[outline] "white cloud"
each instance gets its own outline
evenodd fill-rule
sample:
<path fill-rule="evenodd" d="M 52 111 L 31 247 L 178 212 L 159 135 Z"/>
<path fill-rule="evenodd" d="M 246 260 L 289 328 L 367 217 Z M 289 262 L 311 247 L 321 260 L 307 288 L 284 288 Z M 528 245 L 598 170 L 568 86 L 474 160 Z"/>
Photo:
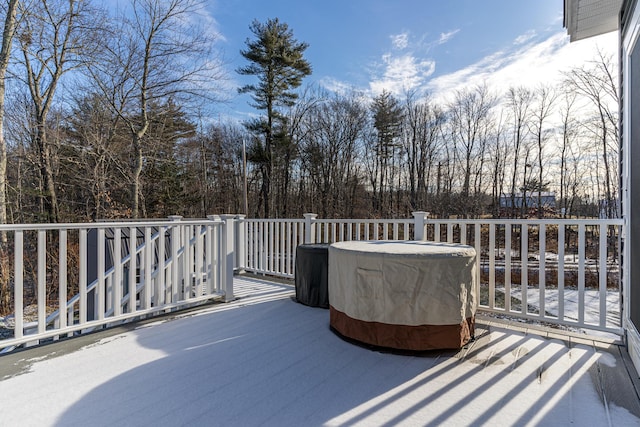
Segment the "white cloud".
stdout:
<path fill-rule="evenodd" d="M 514 40 L 513 44 L 516 45 L 520 45 L 525 43 L 529 41 L 534 37 L 536 36 L 536 32 L 534 30 L 530 30 L 525 33 L 519 36 Z"/>
<path fill-rule="evenodd" d="M 422 86 L 428 77 L 432 75 L 435 70 L 435 62 L 427 59 L 422 60 L 410 54 L 395 56 L 387 54 L 382 57 L 383 63 L 383 71 L 380 76 L 373 79 L 369 84 L 371 92 L 375 93 L 379 93 L 385 90 L 395 94 L 400 94 L 405 89 L 410 89 Z"/>
<path fill-rule="evenodd" d="M 390 38 L 392 42 L 392 44 L 395 49 L 402 50 L 407 48 L 409 43 L 409 36 L 408 32 L 404 32 L 396 35 L 391 35 Z"/>
<path fill-rule="evenodd" d="M 447 42 L 461 30 L 457 29 L 444 33 L 441 33 L 438 40 L 437 44 L 443 44 Z"/>
<path fill-rule="evenodd" d="M 556 32 L 544 38 L 534 32 L 528 32 L 519 36 L 501 50 L 496 51 L 457 71 L 432 78 L 436 68 L 436 60 L 425 56 L 425 44 L 414 52 L 409 39 L 406 49 L 402 52 L 393 51 L 382 56 L 381 61 L 372 67 L 367 91 L 374 96 L 385 89 L 396 95 L 401 95 L 405 89 L 415 89 L 431 92 L 435 101 L 446 102 L 455 91 L 486 83 L 489 88 L 499 94 L 504 93 L 509 87 L 521 86 L 534 87 L 542 83 L 555 84 L 563 78 L 562 72 L 595 58 L 596 46 L 604 53 L 610 55 L 616 60 L 617 44 L 617 33 L 612 33 L 570 44 L 564 32 Z M 354 87 L 332 78 L 326 78 L 321 81 L 322 86 L 332 91 L 344 93 Z M 441 41 L 450 40 L 459 30 L 455 30 L 443 34 L 431 43 L 433 47 Z M 403 46 L 403 37 L 397 37 L 399 46 Z"/>
<path fill-rule="evenodd" d="M 421 41 L 416 44 L 410 42 L 409 31 L 390 36 L 394 50 L 404 50 L 406 53 L 388 53 L 382 56 L 381 64 L 375 64 L 369 84 L 369 91 L 374 95 L 386 90 L 396 95 L 400 95 L 403 91 L 413 89 L 425 87 L 428 78 L 436 71 L 436 61 L 424 56 L 432 47 L 446 43 L 459 32 L 459 28 L 445 33 L 441 33 L 437 39 L 425 44 Z"/>
<path fill-rule="evenodd" d="M 220 25 L 213 15 L 203 4 L 198 10 L 198 13 L 194 13 L 189 15 L 191 22 L 186 25 L 193 27 L 202 28 L 215 42 L 227 42 L 227 38 L 219 31 Z"/>
<path fill-rule="evenodd" d="M 444 101 L 454 92 L 463 88 L 486 83 L 488 87 L 501 93 L 513 86 L 522 86 L 533 87 L 542 83 L 548 83 L 552 84 L 561 80 L 563 71 L 583 63 L 594 58 L 597 46 L 606 54 L 616 55 L 617 47 L 617 33 L 612 33 L 570 44 L 563 31 L 552 35 L 544 40 L 537 42 L 515 44 L 509 49 L 493 53 L 470 65 L 455 72 L 439 76 L 431 80 L 427 85 L 428 90 L 432 92 L 435 98 Z"/>
<path fill-rule="evenodd" d="M 321 86 L 330 91 L 339 94 L 346 94 L 355 89 L 351 84 L 341 81 L 332 77 L 324 77 L 318 82 Z"/>

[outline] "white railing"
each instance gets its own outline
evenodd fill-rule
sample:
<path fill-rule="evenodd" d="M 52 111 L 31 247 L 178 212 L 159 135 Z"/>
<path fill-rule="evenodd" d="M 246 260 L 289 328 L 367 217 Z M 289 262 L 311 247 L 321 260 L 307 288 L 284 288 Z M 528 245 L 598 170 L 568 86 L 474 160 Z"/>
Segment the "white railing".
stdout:
<path fill-rule="evenodd" d="M 295 254 L 296 248 L 299 244 L 310 243 L 329 243 L 354 240 L 409 240 L 414 238 L 414 227 L 417 221 L 424 220 L 427 214 L 419 212 L 414 219 L 318 219 L 316 214 L 305 214 L 305 219 L 246 219 L 240 218 L 238 236 L 246 232 L 246 256 L 238 260 L 238 265 L 248 271 L 260 274 L 265 274 L 288 278 L 294 278 Z"/>
<path fill-rule="evenodd" d="M 300 244 L 305 243 L 305 221 L 289 219 L 248 219 L 239 221 L 246 234 L 245 242 L 238 240 L 238 245 L 246 244 L 245 260 L 237 260 L 245 270 L 257 273 L 292 278 L 294 274 L 294 262 L 296 247 Z M 239 232 L 238 237 L 243 233 Z"/>
<path fill-rule="evenodd" d="M 303 219 L 245 219 L 243 215 L 211 216 L 205 220 L 185 220 L 173 216 L 169 221 L 64 224 L 0 225 L 0 278 L 11 290 L 13 334 L 0 336 L 0 350 L 74 334 L 191 305 L 215 298 L 233 299 L 233 272 L 235 268 L 261 274 L 293 278 L 295 274 L 295 253 L 298 245 L 304 243 L 329 243 L 347 240 L 422 240 L 468 244 L 477 252 L 479 308 L 485 312 L 567 326 L 621 334 L 620 262 L 623 220 L 488 220 L 428 219 L 425 212 L 416 212 L 411 219 L 318 219 L 315 214 L 306 214 Z"/>
<path fill-rule="evenodd" d="M 211 216 L 205 220 L 183 220 L 179 217 L 172 217 L 167 221 L 66 224 L 1 225 L 2 246 L 0 254 L 3 278 L 12 290 L 13 314 L 4 318 L 12 319 L 13 335 L 0 337 L 0 351 L 27 343 L 35 343 L 48 338 L 57 338 L 132 319 L 156 314 L 217 298 L 228 300 L 233 299 L 233 280 L 235 216 Z M 25 317 L 25 308 L 35 308 L 32 318 Z"/>
<path fill-rule="evenodd" d="M 547 220 L 528 219 L 522 220 L 500 219 L 492 220 L 428 219 L 425 212 L 415 212 L 414 218 L 394 220 L 354 219 L 318 219 L 315 214 L 306 214 L 304 219 L 240 220 L 239 225 L 246 235 L 246 255 L 238 260 L 238 265 L 247 271 L 289 278 L 295 277 L 295 247 L 302 243 L 329 243 L 348 240 L 421 240 L 467 244 L 475 248 L 477 252 L 479 308 L 485 312 L 567 326 L 621 334 L 620 259 L 623 221 L 619 219 Z"/>

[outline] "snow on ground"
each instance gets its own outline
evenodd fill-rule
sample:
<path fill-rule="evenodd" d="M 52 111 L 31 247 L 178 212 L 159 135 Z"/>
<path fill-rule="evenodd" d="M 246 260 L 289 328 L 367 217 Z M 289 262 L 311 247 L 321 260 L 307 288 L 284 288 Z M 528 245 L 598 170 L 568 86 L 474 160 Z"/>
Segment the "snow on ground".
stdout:
<path fill-rule="evenodd" d="M 599 325 L 600 311 L 600 302 L 601 300 L 599 291 L 593 290 L 586 290 L 584 293 L 584 321 L 588 324 Z M 607 315 L 606 324 L 607 327 L 615 328 L 620 327 L 620 294 L 616 291 L 606 292 L 605 307 Z M 563 291 L 564 311 L 564 321 L 578 322 L 579 316 L 579 291 L 571 289 L 566 289 Z M 552 316 L 558 317 L 560 305 L 559 302 L 559 293 L 557 289 L 544 289 L 544 312 Z M 530 308 L 534 308 L 540 312 L 540 293 L 539 289 L 532 287 L 527 288 L 527 304 Z M 522 289 L 519 287 L 511 289 L 511 296 L 518 300 L 522 301 Z M 612 334 L 604 333 L 589 329 L 587 333 L 598 335 L 605 334 L 608 336 Z M 497 287 L 496 291 L 504 293 L 504 288 Z"/>
<path fill-rule="evenodd" d="M 573 344 L 498 327 L 478 327 L 478 339 L 466 349 L 409 355 L 390 354 L 364 348 L 342 340 L 329 330 L 328 310 L 299 305 L 290 299 L 291 291 L 263 292 L 256 287 L 258 297 L 204 309 L 196 314 L 148 324 L 104 338 L 69 354 L 55 356 L 63 342 L 49 346 L 51 354 L 43 360 L 33 361 L 29 371 L 0 379 L 0 426 L 90 425 L 94 426 L 133 425 L 280 426 L 479 425 L 543 425 L 640 426 L 640 403 L 605 395 L 598 378 L 609 370 L 624 369 L 617 351 L 592 345 Z M 0 357 L 0 365 L 29 357 L 29 351 Z M 614 384 L 629 399 L 626 384 Z"/>

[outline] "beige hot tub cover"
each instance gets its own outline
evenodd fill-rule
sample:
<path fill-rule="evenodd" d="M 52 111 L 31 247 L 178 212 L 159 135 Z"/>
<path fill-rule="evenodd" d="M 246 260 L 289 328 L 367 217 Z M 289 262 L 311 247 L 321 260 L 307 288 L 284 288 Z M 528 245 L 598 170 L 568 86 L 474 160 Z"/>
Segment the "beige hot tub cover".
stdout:
<path fill-rule="evenodd" d="M 401 241 L 352 241 L 332 244 L 329 249 L 329 275 L 328 279 L 331 326 L 342 335 L 373 345 L 402 349 L 425 350 L 440 348 L 458 348 L 465 344 L 473 335 L 474 318 L 477 304 L 476 289 L 476 254 L 473 248 L 465 245 L 441 243 Z"/>

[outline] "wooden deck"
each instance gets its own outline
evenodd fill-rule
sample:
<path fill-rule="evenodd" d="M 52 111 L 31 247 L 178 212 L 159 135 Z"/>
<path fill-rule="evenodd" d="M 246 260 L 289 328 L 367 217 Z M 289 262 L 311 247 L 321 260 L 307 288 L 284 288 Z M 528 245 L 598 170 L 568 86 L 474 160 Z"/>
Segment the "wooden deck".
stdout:
<path fill-rule="evenodd" d="M 335 425 L 539 425 L 640 426 L 640 401 L 633 381 L 638 378 L 622 347 L 614 343 L 574 337 L 522 325 L 507 325 L 486 319 L 479 321 L 476 340 L 460 351 L 437 351 L 418 354 L 394 354 L 368 349 L 342 340 L 328 329 L 328 310 L 303 306 L 293 301 L 294 290 L 288 285 L 241 277 L 235 283 L 237 302 L 214 305 L 14 353 L 0 357 L 0 425 L 106 425 L 308 426 Z"/>

